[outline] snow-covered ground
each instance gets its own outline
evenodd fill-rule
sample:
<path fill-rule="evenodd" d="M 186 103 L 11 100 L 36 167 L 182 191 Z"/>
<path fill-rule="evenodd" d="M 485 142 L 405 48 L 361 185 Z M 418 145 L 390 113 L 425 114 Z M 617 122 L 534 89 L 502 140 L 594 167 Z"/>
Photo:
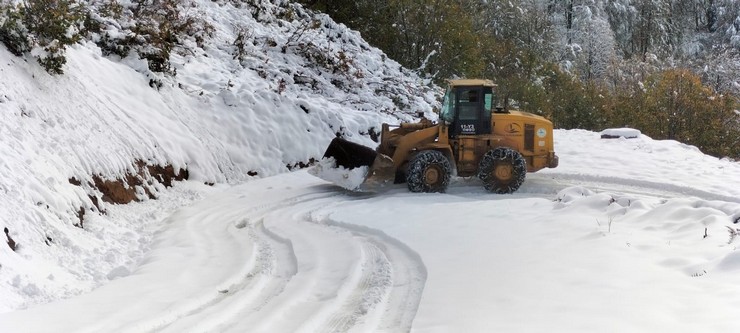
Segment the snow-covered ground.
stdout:
<path fill-rule="evenodd" d="M 707 156 L 690 146 L 671 141 L 656 141 L 641 135 L 634 139 L 600 139 L 599 133 L 578 130 L 554 132 L 560 167 L 531 174 L 515 195 L 488 194 L 476 179 L 455 178 L 447 194 L 413 194 L 400 184 L 381 194 L 352 193 L 301 171 L 288 172 L 289 167 L 319 157 L 336 132 L 355 142 L 372 145 L 369 129 L 421 110 L 433 118 L 434 89 L 362 41 L 358 35 L 320 15 L 321 28 L 307 36 L 323 50 L 348 53 L 362 75 L 348 78 L 314 66 L 296 52 L 281 52 L 281 43 L 303 27 L 300 21 L 287 22 L 271 16 L 277 5 L 270 5 L 258 23 L 246 9 L 209 1 L 195 1 L 216 29 L 214 38 L 201 53 L 173 56 L 178 73 L 159 90 L 149 88 L 149 75 L 140 59 L 107 59 L 90 43 L 69 48 L 65 75 L 51 78 L 34 63 L 12 56 L 0 45 L 0 223 L 16 245 L 15 251 L 0 242 L 0 332 L 247 332 L 407 332 L 657 332 L 732 332 L 740 329 L 735 313 L 740 304 L 740 254 L 735 250 L 740 241 L 740 163 Z M 189 169 L 190 179 L 169 189 L 154 182 L 156 198 L 125 205 L 100 203 L 102 214 L 88 197 L 101 195 L 88 184 L 94 175 L 115 179 L 135 170 L 137 160 Z M 254 32 L 245 64 L 233 59 L 230 51 L 238 26 Z M 76 227 L 78 208 L 85 209 L 84 228 Z M 269 36 L 278 46 L 263 44 Z M 317 84 L 310 87 L 295 78 Z M 617 133 L 636 133 L 622 128 Z"/>
<path fill-rule="evenodd" d="M 201 48 L 173 49 L 171 62 L 178 75 L 166 76 L 149 72 L 146 62 L 133 54 L 124 59 L 103 56 L 100 49 L 88 41 L 67 49 L 63 76 L 50 76 L 30 57 L 16 58 L 0 43 L 0 229 L 8 232 L 0 235 L 5 240 L 10 236 L 17 249 L 0 245 L 0 311 L 7 311 L 67 297 L 91 290 L 135 268 L 164 219 L 178 207 L 203 197 L 205 183 L 223 186 L 283 173 L 321 157 L 327 144 L 338 134 L 349 140 L 368 145 L 374 144 L 370 132 L 380 132 L 380 123 L 412 119 L 417 111 L 432 116 L 432 107 L 437 104 L 436 88 L 368 45 L 358 34 L 324 16 L 307 12 L 300 7 L 281 0 L 250 1 L 250 6 L 228 1 L 195 0 L 182 11 L 200 17 L 213 27 L 213 34 Z M 139 163 L 187 169 L 195 190 L 178 188 L 172 196 L 156 180 L 148 189 L 165 204 L 145 202 L 126 208 L 102 202 L 102 194 L 94 185 L 93 175 L 105 179 L 120 179 L 138 172 Z M 234 59 L 235 41 L 240 31 L 247 31 L 243 59 Z M 304 45 L 310 45 L 328 63 L 321 63 L 305 54 Z M 344 72 L 335 71 L 326 64 L 337 63 L 341 57 Z M 152 79 L 164 83 L 158 90 L 149 86 Z M 147 201 L 148 195 L 139 187 L 139 197 Z M 79 219 L 80 211 L 84 212 L 84 229 Z"/>
<path fill-rule="evenodd" d="M 672 141 L 656 141 L 649 138 L 603 140 L 597 132 L 556 130 L 556 147 L 561 159 L 561 167 L 528 175 L 523 187 L 513 195 L 488 194 L 475 179 L 456 179 L 447 194 L 413 194 L 400 185 L 382 194 L 356 194 L 299 171 L 232 186 L 209 187 L 193 182 L 184 182 L 162 196 L 169 199 L 136 204 L 123 210 L 146 209 L 147 205 L 167 206 L 179 198 L 204 197 L 169 215 L 131 272 L 99 272 L 113 276 L 113 280 L 89 293 L 0 315 L 0 331 L 97 331 L 253 331 L 264 332 L 391 331 L 448 332 L 452 331 L 579 332 L 607 331 L 614 332 L 730 332 L 740 328 L 734 313 L 740 304 L 738 233 L 740 214 L 740 163 L 705 156 L 694 148 Z"/>

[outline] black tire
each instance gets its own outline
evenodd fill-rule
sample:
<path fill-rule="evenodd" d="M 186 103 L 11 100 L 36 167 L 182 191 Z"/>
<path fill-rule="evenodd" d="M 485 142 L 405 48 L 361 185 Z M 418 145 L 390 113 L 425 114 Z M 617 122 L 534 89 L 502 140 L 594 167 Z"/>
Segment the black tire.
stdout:
<path fill-rule="evenodd" d="M 501 194 L 506 194 L 515 192 L 521 185 L 525 179 L 527 168 L 526 161 L 519 152 L 513 149 L 501 147 L 487 152 L 480 161 L 478 177 L 483 181 L 485 189 L 491 192 Z"/>
<path fill-rule="evenodd" d="M 441 152 L 432 150 L 427 150 L 419 153 L 410 161 L 408 169 L 406 173 L 406 180 L 408 187 L 411 192 L 445 192 L 448 187 L 452 168 L 449 160 Z"/>

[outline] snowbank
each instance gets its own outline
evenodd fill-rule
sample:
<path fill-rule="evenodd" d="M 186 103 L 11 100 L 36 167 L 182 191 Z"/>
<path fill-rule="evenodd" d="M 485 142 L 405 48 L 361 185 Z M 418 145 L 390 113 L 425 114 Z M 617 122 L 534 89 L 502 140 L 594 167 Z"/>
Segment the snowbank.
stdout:
<path fill-rule="evenodd" d="M 349 190 L 357 190 L 364 181 L 367 175 L 369 168 L 368 166 L 363 166 L 351 169 L 347 169 L 341 166 L 337 166 L 335 158 L 329 157 L 331 158 L 323 158 L 314 166 L 308 170 L 308 173 L 312 175 Z"/>
<path fill-rule="evenodd" d="M 202 184 L 232 184 L 283 173 L 319 159 L 330 140 L 338 134 L 350 140 L 372 147 L 371 131 L 379 132 L 380 123 L 410 120 L 419 110 L 431 118 L 436 99 L 436 88 L 391 60 L 362 40 L 359 34 L 331 21 L 327 16 L 312 13 L 286 1 L 259 1 L 259 7 L 201 0 L 190 11 L 199 11 L 214 28 L 212 37 L 190 53 L 173 53 L 171 61 L 177 73 L 176 77 L 150 73 L 145 62 L 133 55 L 126 58 L 104 57 L 96 46 L 88 42 L 67 49 L 63 76 L 50 76 L 34 61 L 13 56 L 0 44 L 0 197 L 0 227 L 9 229 L 8 235 L 18 245 L 16 251 L 0 245 L 0 285 L 1 310 L 21 307 L 86 291 L 122 274 L 136 263 L 137 254 L 145 250 L 154 229 L 174 207 L 153 209 L 115 207 L 100 200 L 101 193 L 92 186 L 94 174 L 104 179 L 120 179 L 137 172 L 137 162 L 189 170 L 190 180 Z M 318 62 L 300 46 L 308 43 L 331 59 L 345 58 L 345 72 L 335 72 L 333 68 Z M 240 31 L 250 31 L 243 60 L 235 59 L 233 43 Z M 162 196 L 164 187 L 154 182 L 151 195 Z M 277 14 L 290 10 L 294 14 L 290 22 Z M 139 198 L 146 201 L 150 194 L 137 188 Z M 159 90 L 150 86 L 151 79 L 163 82 Z"/>

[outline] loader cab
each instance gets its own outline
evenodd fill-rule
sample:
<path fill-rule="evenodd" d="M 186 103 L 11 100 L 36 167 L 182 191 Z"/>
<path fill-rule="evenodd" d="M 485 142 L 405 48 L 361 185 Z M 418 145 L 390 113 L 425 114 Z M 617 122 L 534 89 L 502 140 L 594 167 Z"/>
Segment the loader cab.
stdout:
<path fill-rule="evenodd" d="M 494 89 L 495 85 L 489 80 L 458 80 L 456 81 L 451 81 L 444 98 L 442 108 L 440 113 L 440 117 L 449 127 L 449 134 L 450 138 L 455 138 L 462 135 L 480 135 L 491 134 L 491 127 L 492 123 L 491 119 L 493 110 L 497 104 L 497 99 L 494 93 Z"/>

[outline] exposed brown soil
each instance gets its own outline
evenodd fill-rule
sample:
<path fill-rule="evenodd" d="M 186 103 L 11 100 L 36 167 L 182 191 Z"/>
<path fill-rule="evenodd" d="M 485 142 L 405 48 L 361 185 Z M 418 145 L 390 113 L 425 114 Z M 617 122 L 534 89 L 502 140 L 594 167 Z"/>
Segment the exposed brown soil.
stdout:
<path fill-rule="evenodd" d="M 135 163 L 136 173 L 127 173 L 121 178 L 109 178 L 99 174 L 92 176 L 92 183 L 88 183 L 89 189 L 88 191 L 90 200 L 100 213 L 105 214 L 105 211 L 100 208 L 99 198 L 105 202 L 115 204 L 125 204 L 135 201 L 141 200 L 137 194 L 142 190 L 151 199 L 156 199 L 154 183 L 157 182 L 167 187 L 171 187 L 174 181 L 181 181 L 189 178 L 189 174 L 187 169 L 176 169 L 171 165 L 148 165 L 145 161 L 137 160 Z M 78 226 L 83 227 L 85 210 L 81 207 L 77 214 L 80 221 Z M 69 182 L 74 185 L 81 186 L 83 185 L 81 181 L 70 177 Z M 142 189 L 137 192 L 137 188 Z"/>
<path fill-rule="evenodd" d="M 109 203 L 122 204 L 126 204 L 131 202 L 137 200 L 136 191 L 135 187 L 143 184 L 138 178 L 130 174 L 128 174 L 122 179 L 105 180 L 98 175 L 93 176 L 94 185 L 102 194 L 102 200 Z"/>
<path fill-rule="evenodd" d="M 309 167 L 315 164 L 316 162 L 317 161 L 313 158 L 310 158 L 308 162 L 305 163 L 301 161 L 292 165 L 289 164 L 285 166 L 291 171 L 296 168 L 301 169 Z"/>
<path fill-rule="evenodd" d="M 148 165 L 147 167 L 150 175 L 156 179 L 166 187 L 172 187 L 172 181 L 180 181 L 185 180 L 189 178 L 189 173 L 187 169 L 180 169 L 176 171 L 172 165 L 167 165 L 163 167 L 158 165 Z"/>
<path fill-rule="evenodd" d="M 99 198 L 108 203 L 117 204 L 125 204 L 135 201 L 141 200 L 137 195 L 137 188 L 141 188 L 150 199 L 156 199 L 155 191 L 153 185 L 157 182 L 167 187 L 171 187 L 174 181 L 180 181 L 188 179 L 189 174 L 187 169 L 180 169 L 176 170 L 172 165 L 148 165 L 145 161 L 137 160 L 135 163 L 136 173 L 126 173 L 123 178 L 105 178 L 101 175 L 92 175 L 92 183 L 87 184 L 88 196 L 92 204 L 100 214 L 106 214 L 105 210 L 101 209 Z M 84 218 L 86 211 L 84 207 L 80 207 L 75 213 L 80 222 L 73 225 L 84 229 Z M 78 186 L 83 186 L 83 182 L 73 177 L 68 179 L 69 183 Z"/>

